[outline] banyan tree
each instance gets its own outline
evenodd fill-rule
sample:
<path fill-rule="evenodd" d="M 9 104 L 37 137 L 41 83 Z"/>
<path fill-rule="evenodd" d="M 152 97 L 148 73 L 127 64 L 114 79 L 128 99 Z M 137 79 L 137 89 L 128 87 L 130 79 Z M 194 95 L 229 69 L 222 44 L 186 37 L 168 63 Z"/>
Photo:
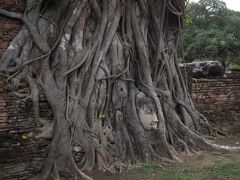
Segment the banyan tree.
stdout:
<path fill-rule="evenodd" d="M 24 13 L 10 12 L 0 8 L 0 15 L 21 20 L 23 24 L 21 29 L 11 42 L 1 58 L 0 63 L 1 76 L 6 77 L 7 87 L 17 98 L 30 99 L 33 103 L 36 123 L 42 131 L 33 138 L 46 138 L 51 139 L 51 144 L 46 162 L 37 179 L 44 180 L 51 176 L 55 179 L 60 179 L 59 171 L 67 171 L 77 178 L 92 179 L 81 171 L 90 171 L 94 169 L 113 171 L 122 167 L 140 162 L 150 163 L 155 162 L 177 162 L 181 160 L 178 152 L 193 153 L 198 149 L 205 149 L 230 152 L 239 152 L 240 148 L 215 145 L 203 138 L 202 133 L 212 133 L 212 128 L 206 119 L 196 110 L 187 90 L 185 82 L 177 63 L 177 46 L 181 32 L 186 4 L 185 0 L 27 0 L 27 5 Z M 39 114 L 39 92 L 43 92 L 53 112 L 53 121 L 41 118 Z M 19 91 L 20 82 L 25 82 L 29 87 L 29 92 Z M 83 153 L 82 160 L 76 164 L 73 153 Z"/>

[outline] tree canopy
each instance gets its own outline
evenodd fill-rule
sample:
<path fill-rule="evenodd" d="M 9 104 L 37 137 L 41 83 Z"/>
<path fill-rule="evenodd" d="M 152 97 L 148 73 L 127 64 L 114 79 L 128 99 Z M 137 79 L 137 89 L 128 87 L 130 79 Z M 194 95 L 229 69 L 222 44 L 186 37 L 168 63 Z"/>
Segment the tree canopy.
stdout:
<path fill-rule="evenodd" d="M 183 32 L 183 36 L 184 56 L 187 62 L 194 61 L 192 60 L 204 57 L 208 57 L 213 58 L 222 62 L 229 63 L 231 62 L 231 66 L 235 67 L 240 65 L 240 55 L 239 51 L 240 45 L 240 12 L 229 10 L 224 2 L 220 0 L 201 0 L 197 3 L 191 2 L 193 3 L 188 4 L 186 11 L 185 20 L 185 24 Z"/>

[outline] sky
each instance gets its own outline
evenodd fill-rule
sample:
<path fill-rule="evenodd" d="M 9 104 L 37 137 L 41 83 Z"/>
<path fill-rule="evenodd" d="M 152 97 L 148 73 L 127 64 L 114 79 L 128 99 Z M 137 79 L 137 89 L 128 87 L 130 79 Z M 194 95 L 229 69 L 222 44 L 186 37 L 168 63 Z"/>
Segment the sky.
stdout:
<path fill-rule="evenodd" d="M 240 0 L 223 0 L 226 4 L 228 8 L 236 11 L 240 11 Z M 189 1 L 195 2 L 199 1 L 197 0 L 191 0 Z"/>

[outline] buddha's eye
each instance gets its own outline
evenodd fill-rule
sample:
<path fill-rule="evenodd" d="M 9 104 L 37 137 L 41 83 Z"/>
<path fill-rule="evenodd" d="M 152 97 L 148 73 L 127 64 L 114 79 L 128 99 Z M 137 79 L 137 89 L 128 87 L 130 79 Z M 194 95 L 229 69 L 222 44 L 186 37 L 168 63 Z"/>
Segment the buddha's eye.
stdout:
<path fill-rule="evenodd" d="M 152 113 L 151 109 L 146 109 L 148 110 L 145 110 L 146 115 L 147 114 L 151 114 Z"/>

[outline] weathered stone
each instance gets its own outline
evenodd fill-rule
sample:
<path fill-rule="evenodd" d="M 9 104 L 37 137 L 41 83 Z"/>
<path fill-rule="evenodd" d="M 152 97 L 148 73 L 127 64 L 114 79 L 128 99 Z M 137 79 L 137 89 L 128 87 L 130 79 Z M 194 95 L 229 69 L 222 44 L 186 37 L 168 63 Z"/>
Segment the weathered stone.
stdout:
<path fill-rule="evenodd" d="M 179 64 L 180 67 L 184 67 L 185 66 L 192 69 L 192 76 L 195 78 L 199 78 L 213 76 L 222 76 L 224 73 L 224 69 L 220 62 L 218 61 L 194 61 L 194 62 L 182 64 Z"/>

